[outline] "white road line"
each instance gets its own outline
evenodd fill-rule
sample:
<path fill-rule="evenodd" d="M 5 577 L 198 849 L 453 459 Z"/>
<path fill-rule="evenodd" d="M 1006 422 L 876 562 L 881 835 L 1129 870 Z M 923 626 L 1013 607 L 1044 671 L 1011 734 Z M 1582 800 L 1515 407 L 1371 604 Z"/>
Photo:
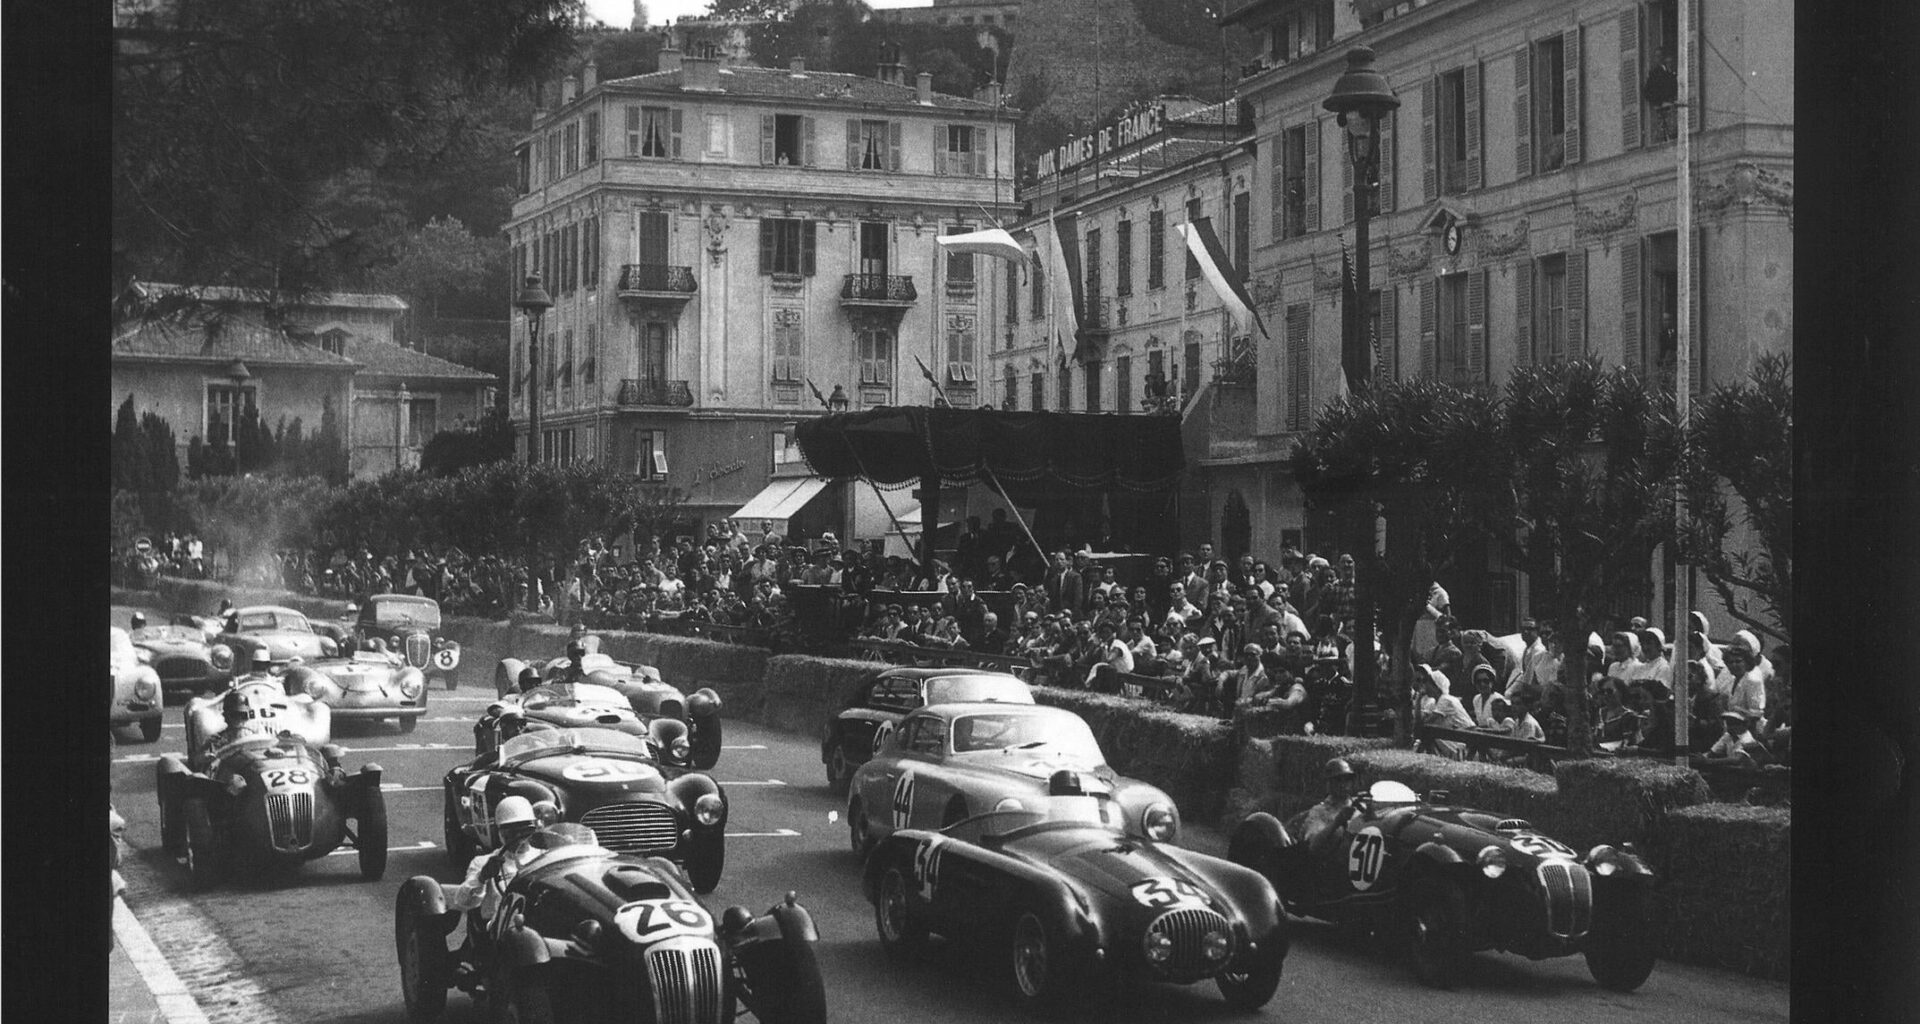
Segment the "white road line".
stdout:
<path fill-rule="evenodd" d="M 113 905 L 113 928 L 116 939 L 127 954 L 155 999 L 167 1024 L 207 1024 L 207 1018 L 198 1003 L 180 980 L 146 930 L 123 901 L 116 899 Z"/>
<path fill-rule="evenodd" d="M 394 783 L 383 783 L 380 789 L 384 792 L 405 792 L 428 791 L 438 792 L 443 790 L 444 786 L 410 786 Z"/>
<path fill-rule="evenodd" d="M 422 841 L 408 846 L 388 847 L 388 853 L 414 853 L 438 848 L 435 844 L 429 841 Z M 344 847 L 335 850 L 326 855 L 330 857 L 341 856 L 357 856 L 359 851 L 350 847 Z"/>
<path fill-rule="evenodd" d="M 768 749 L 765 745 L 759 744 L 752 744 L 730 745 L 723 744 L 721 749 L 726 750 L 764 750 Z"/>
<path fill-rule="evenodd" d="M 723 786 L 774 786 L 783 787 L 789 785 L 783 781 L 776 779 L 768 779 L 764 780 L 715 780 Z"/>
<path fill-rule="evenodd" d="M 780 828 L 772 831 L 756 832 L 726 832 L 726 838 L 767 837 L 799 837 L 801 833 L 792 829 Z"/>

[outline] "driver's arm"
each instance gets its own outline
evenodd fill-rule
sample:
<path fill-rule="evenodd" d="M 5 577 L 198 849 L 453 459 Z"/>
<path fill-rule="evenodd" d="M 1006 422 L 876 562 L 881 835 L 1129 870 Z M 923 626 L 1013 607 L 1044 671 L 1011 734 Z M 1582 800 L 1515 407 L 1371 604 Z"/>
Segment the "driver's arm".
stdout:
<path fill-rule="evenodd" d="M 465 879 L 461 884 L 446 891 L 446 905 L 450 911 L 466 911 L 478 908 L 482 901 L 488 874 L 487 865 L 495 865 L 495 871 L 503 851 L 496 851 L 484 857 L 476 857 L 470 860 Z"/>

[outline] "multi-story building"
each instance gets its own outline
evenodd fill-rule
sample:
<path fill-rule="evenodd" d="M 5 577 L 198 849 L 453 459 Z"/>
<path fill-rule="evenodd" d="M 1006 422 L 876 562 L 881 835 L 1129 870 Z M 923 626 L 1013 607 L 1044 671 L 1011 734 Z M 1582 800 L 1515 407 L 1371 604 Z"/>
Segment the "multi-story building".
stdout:
<path fill-rule="evenodd" d="M 1021 7 L 1021 3 L 990 0 L 935 0 L 930 6 L 878 8 L 873 11 L 875 18 L 890 23 L 974 28 L 978 45 L 998 52 L 1000 43 L 992 30 L 996 28 L 1012 33 Z"/>
<path fill-rule="evenodd" d="M 1693 132 L 1692 379 L 1695 390 L 1740 379 L 1759 355 L 1788 348 L 1792 325 L 1793 10 L 1785 0 L 1693 6 L 1689 105 L 1668 104 L 1677 52 L 1677 0 L 1436 0 L 1399 4 L 1378 0 L 1253 0 L 1223 18 L 1263 38 L 1267 52 L 1238 84 L 1255 120 L 1253 288 L 1274 338 L 1259 349 L 1255 411 L 1240 431 L 1216 416 L 1202 483 L 1210 509 L 1241 502 L 1252 508 L 1254 550 L 1277 551 L 1284 532 L 1311 525 L 1283 462 L 1296 435 L 1340 388 L 1341 249 L 1353 217 L 1352 167 L 1333 116 L 1323 108 L 1353 44 L 1372 46 L 1402 105 L 1383 127 L 1379 196 L 1371 233 L 1371 313 L 1384 379 L 1426 375 L 1474 385 L 1500 385 L 1513 367 L 1589 354 L 1645 371 L 1650 387 L 1671 386 L 1677 322 L 1677 132 Z M 1484 621 L 1501 626 L 1526 604 L 1525 579 L 1492 564 L 1485 579 L 1448 581 L 1454 597 Z"/>
<path fill-rule="evenodd" d="M 993 102 L 934 93 L 928 73 L 909 84 L 899 64 L 882 65 L 876 77 L 731 63 L 666 50 L 655 73 L 599 83 L 592 67 L 561 85 L 557 105 L 536 113 L 533 129 L 518 147 L 521 192 L 506 228 L 515 267 L 539 274 L 556 305 L 542 317 L 542 451 L 548 458 L 595 458 L 679 489 L 690 517 L 709 521 L 734 515 L 779 475 L 805 474 L 792 439 L 795 420 L 823 412 L 814 388 L 858 408 L 931 402 L 935 393 L 914 362 L 926 364 L 956 405 L 980 403 L 989 335 L 983 321 L 996 306 L 1001 280 L 977 256 L 938 257 L 936 237 L 1013 219 L 1014 113 Z M 527 320 L 519 317 L 513 336 L 512 416 L 523 435 L 528 421 Z M 885 517 L 845 498 L 856 524 Z M 784 482 L 801 504 L 821 489 Z"/>

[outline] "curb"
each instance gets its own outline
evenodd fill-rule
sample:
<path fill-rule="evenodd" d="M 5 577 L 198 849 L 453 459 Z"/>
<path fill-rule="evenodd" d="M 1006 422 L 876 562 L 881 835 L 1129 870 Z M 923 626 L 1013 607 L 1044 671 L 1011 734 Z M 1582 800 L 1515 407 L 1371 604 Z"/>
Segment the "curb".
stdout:
<path fill-rule="evenodd" d="M 173 970 L 155 943 L 124 901 L 116 899 L 113 906 L 113 929 L 116 940 L 125 951 L 168 1024 L 208 1024 L 208 1018 Z"/>

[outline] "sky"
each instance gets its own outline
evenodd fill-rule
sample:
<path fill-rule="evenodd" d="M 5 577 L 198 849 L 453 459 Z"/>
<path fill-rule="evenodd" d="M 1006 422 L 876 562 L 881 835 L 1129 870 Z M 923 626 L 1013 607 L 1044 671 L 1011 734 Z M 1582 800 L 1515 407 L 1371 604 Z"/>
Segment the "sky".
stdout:
<path fill-rule="evenodd" d="M 689 15 L 704 15 L 709 5 L 709 0 L 645 0 L 650 24 L 655 27 L 670 23 L 679 17 Z M 609 25 L 624 28 L 631 24 L 633 13 L 632 0 L 587 0 L 587 7 L 593 15 Z M 866 0 L 871 7 L 884 8 L 931 5 L 931 0 Z"/>

